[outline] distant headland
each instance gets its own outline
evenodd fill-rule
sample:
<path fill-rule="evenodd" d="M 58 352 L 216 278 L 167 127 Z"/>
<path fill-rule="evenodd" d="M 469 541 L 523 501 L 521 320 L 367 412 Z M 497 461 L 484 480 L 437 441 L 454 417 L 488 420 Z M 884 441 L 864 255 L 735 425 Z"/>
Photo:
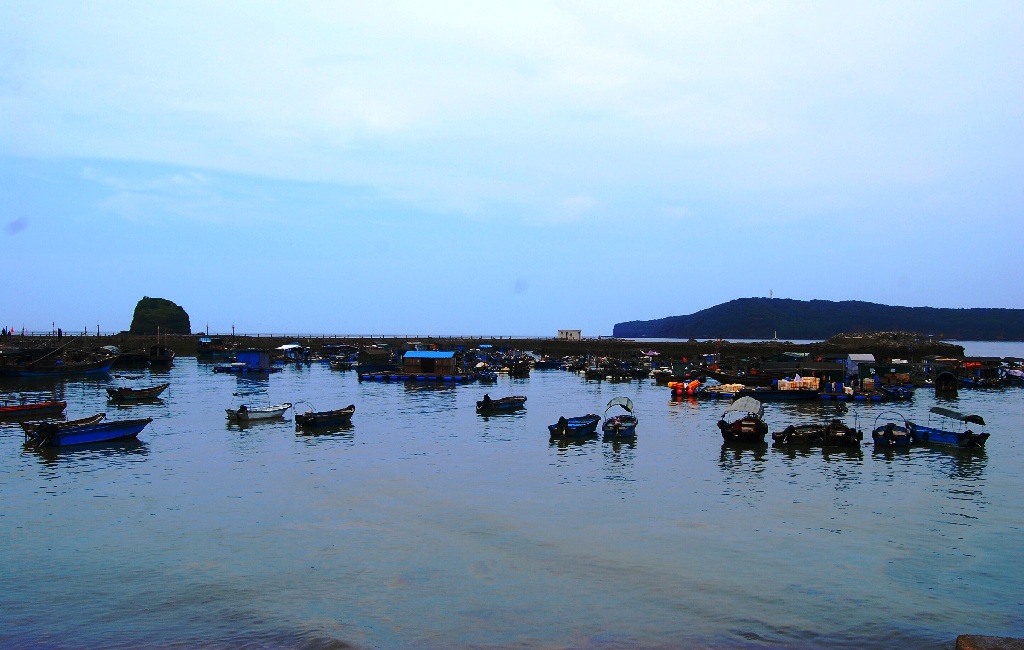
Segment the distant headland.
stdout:
<path fill-rule="evenodd" d="M 623 338 L 707 339 L 711 338 L 769 340 L 780 337 L 792 340 L 825 340 L 842 333 L 901 331 L 924 333 L 938 339 L 985 341 L 1024 341 L 1024 309 L 973 308 L 967 309 L 892 306 L 860 301 L 801 300 L 770 298 L 740 298 L 691 314 L 651 320 L 622 322 L 614 325 L 613 336 Z"/>

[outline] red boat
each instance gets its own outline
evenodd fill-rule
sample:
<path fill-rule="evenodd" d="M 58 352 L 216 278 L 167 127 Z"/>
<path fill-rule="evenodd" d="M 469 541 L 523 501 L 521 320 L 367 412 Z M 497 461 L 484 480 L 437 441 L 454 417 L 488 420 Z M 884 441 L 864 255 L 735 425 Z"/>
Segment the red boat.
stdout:
<path fill-rule="evenodd" d="M 45 402 L 28 403 L 5 405 L 0 405 L 0 419 L 7 418 L 11 418 L 32 417 L 50 415 L 57 415 L 63 413 L 67 405 L 66 401 L 47 401 Z"/>

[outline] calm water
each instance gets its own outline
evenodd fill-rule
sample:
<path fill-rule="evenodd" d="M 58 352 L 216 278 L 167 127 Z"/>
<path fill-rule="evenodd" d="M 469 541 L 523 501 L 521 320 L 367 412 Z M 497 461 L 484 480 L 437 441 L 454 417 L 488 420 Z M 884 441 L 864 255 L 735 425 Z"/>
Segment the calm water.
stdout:
<path fill-rule="evenodd" d="M 957 633 L 1024 636 L 1024 507 L 1024 389 L 965 392 L 948 407 L 984 414 L 992 434 L 987 451 L 970 453 L 916 449 L 901 453 L 834 453 L 723 449 L 717 427 L 720 403 L 671 403 L 669 390 L 649 383 L 593 383 L 560 371 L 536 371 L 526 380 L 436 389 L 358 382 L 355 375 L 319 366 L 287 370 L 255 384 L 213 373 L 210 366 L 179 358 L 162 400 L 126 407 L 107 404 L 104 388 L 116 378 L 0 383 L 0 399 L 55 395 L 67 399 L 70 418 L 106 410 L 109 418 L 154 417 L 138 443 L 44 454 L 23 451 L 17 425 L 0 424 L 0 645 L 7 647 L 215 647 L 398 648 L 675 648 L 952 648 Z M 223 409 L 238 403 L 232 392 L 266 388 L 271 401 L 309 402 L 319 410 L 357 404 L 351 428 L 317 436 L 297 435 L 291 419 L 242 427 L 227 425 Z M 546 427 L 560 416 L 602 412 L 608 399 L 622 393 L 634 399 L 641 422 L 635 446 L 592 441 L 562 446 L 549 443 Z M 487 418 L 476 416 L 473 403 L 485 393 L 528 395 L 526 411 Z M 828 413 L 828 406 L 766 405 L 771 430 Z M 920 419 L 936 401 L 923 389 L 901 412 Z M 865 429 L 891 405 L 855 408 Z M 1021 344 L 1008 344 L 1003 354 L 1024 356 Z"/>

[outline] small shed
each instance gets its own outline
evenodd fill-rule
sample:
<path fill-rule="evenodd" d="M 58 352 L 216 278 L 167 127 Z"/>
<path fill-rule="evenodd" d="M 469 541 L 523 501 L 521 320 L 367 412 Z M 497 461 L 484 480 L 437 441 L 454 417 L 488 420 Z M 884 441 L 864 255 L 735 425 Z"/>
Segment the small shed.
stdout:
<path fill-rule="evenodd" d="M 558 329 L 558 339 L 563 340 L 580 341 L 582 337 L 581 336 L 581 330 L 575 329 Z"/>
<path fill-rule="evenodd" d="M 860 377 L 860 363 L 875 364 L 875 358 L 873 354 L 848 354 L 846 360 L 847 375 L 851 377 Z"/>
<path fill-rule="evenodd" d="M 246 368 L 253 369 L 265 369 L 271 367 L 272 363 L 270 357 L 270 352 L 266 350 L 248 349 L 237 351 L 236 358 L 236 362 L 245 364 Z"/>
<path fill-rule="evenodd" d="M 408 351 L 403 358 L 403 371 L 412 374 L 453 374 L 457 372 L 455 355 L 455 351 Z"/>

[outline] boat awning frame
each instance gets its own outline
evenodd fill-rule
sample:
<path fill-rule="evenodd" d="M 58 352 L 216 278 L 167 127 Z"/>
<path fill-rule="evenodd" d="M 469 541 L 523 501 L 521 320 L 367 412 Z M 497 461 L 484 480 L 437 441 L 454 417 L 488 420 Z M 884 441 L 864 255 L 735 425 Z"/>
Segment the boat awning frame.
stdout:
<path fill-rule="evenodd" d="M 623 396 L 619 396 L 611 399 L 607 405 L 606 412 L 614 406 L 620 406 L 631 414 L 633 411 L 633 403 L 630 398 Z"/>
<path fill-rule="evenodd" d="M 974 414 L 962 414 L 953 410 L 940 407 L 932 407 L 930 411 L 938 415 L 952 419 L 984 426 L 985 422 L 982 416 Z"/>

